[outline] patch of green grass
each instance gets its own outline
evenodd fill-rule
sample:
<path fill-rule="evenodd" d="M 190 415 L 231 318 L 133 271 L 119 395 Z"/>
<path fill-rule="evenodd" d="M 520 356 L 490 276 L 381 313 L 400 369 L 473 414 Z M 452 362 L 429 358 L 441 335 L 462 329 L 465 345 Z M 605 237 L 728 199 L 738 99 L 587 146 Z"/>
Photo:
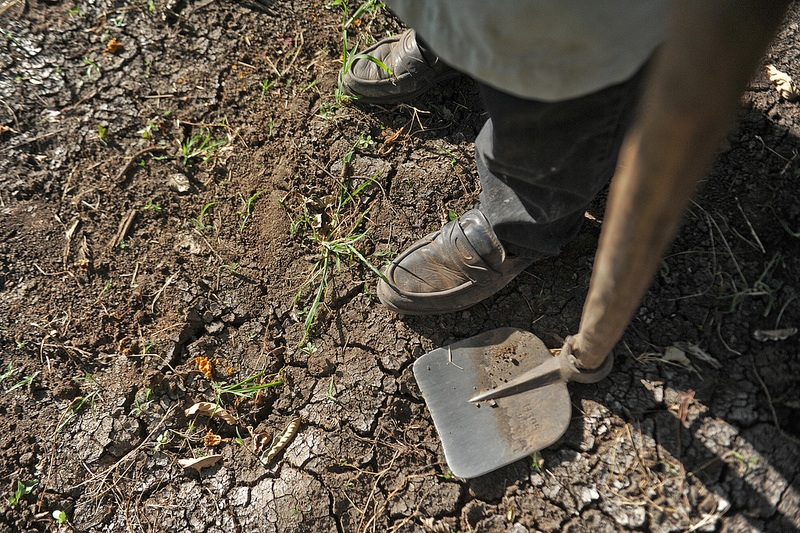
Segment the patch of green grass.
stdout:
<path fill-rule="evenodd" d="M 33 375 L 25 377 L 5 391 L 4 394 L 9 393 L 17 389 L 27 385 L 33 381 L 41 372 L 37 370 Z M 9 378 L 15 374 L 18 370 L 13 368 L 13 362 L 9 362 L 6 372 L 0 375 L 0 383 L 2 383 L 5 379 Z"/>
<path fill-rule="evenodd" d="M 265 369 L 243 380 L 236 383 L 220 382 L 212 382 L 211 385 L 216 394 L 217 400 L 217 404 L 221 404 L 221 398 L 226 395 L 231 395 L 240 400 L 250 399 L 254 397 L 260 390 L 282 384 L 287 380 L 279 373 L 271 375 L 265 375 Z"/>
<path fill-rule="evenodd" d="M 4 392 L 8 393 L 12 392 L 12 391 L 27 385 L 33 381 L 41 372 L 37 370 L 32 376 L 27 376 Z"/>
<path fill-rule="evenodd" d="M 181 145 L 181 152 L 183 156 L 183 165 L 186 166 L 191 159 L 197 158 L 201 158 L 203 163 L 209 160 L 214 154 L 218 148 L 228 142 L 224 139 L 218 140 L 211 140 L 211 130 L 203 126 L 198 134 L 186 140 Z"/>
<path fill-rule="evenodd" d="M 304 324 L 304 335 L 300 345 L 307 338 L 334 274 L 342 271 L 342 263 L 352 263 L 353 259 L 363 264 L 376 275 L 385 279 L 384 275 L 359 251 L 358 245 L 366 236 L 369 231 L 360 229 L 372 206 L 361 206 L 357 198 L 360 192 L 377 178 L 376 176 L 361 185 L 352 193 L 348 191 L 344 184 L 340 185 L 339 193 L 335 198 L 317 199 L 314 202 L 317 208 L 322 208 L 322 212 L 313 214 L 309 210 L 309 200 L 302 204 L 303 213 L 292 227 L 295 232 L 305 230 L 318 258 L 313 265 L 306 280 L 300 288 L 293 301 L 293 312 L 296 316 L 305 315 Z M 299 311 L 297 307 L 305 291 L 311 289 L 311 304 Z"/>
<path fill-rule="evenodd" d="M 157 212 L 161 212 L 162 210 L 161 206 L 157 203 L 153 203 L 152 200 L 148 200 L 148 202 L 144 207 L 144 209 L 149 210 L 151 210 Z"/>

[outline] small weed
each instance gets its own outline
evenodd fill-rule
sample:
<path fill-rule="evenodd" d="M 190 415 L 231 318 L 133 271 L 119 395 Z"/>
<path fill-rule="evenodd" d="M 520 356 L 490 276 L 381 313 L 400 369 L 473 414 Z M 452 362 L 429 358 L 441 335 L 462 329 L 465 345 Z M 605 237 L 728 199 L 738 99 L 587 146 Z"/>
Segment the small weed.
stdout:
<path fill-rule="evenodd" d="M 786 221 L 782 219 L 779 219 L 779 222 L 783 228 L 788 234 L 794 238 L 800 238 L 800 232 L 796 232 L 791 229 Z"/>
<path fill-rule="evenodd" d="M 268 124 L 268 137 L 272 137 L 274 129 L 275 123 L 274 118 L 270 117 Z"/>
<path fill-rule="evenodd" d="M 679 473 L 678 469 L 677 469 L 671 464 L 665 461 L 659 461 L 659 464 L 663 465 L 663 466 L 667 471 L 668 472 L 673 475 L 678 475 Z"/>
<path fill-rule="evenodd" d="M 358 21 L 362 15 L 369 13 L 374 14 L 385 5 L 377 0 L 367 0 L 362 3 L 349 18 L 347 16 L 348 8 L 345 0 L 333 0 L 326 5 L 326 8 L 337 6 L 342 6 L 343 16 L 342 28 L 346 29 L 354 24 L 359 25 L 356 21 Z"/>
<path fill-rule="evenodd" d="M 197 219 L 189 219 L 189 222 L 193 224 L 197 229 L 202 230 L 208 229 L 212 229 L 215 227 L 212 225 L 206 225 L 203 221 L 204 217 L 209 209 L 214 206 L 218 202 L 208 202 L 202 209 Z"/>
<path fill-rule="evenodd" d="M 540 456 L 539 457 L 538 452 L 534 452 L 532 456 L 533 466 L 539 473 L 542 473 L 542 467 L 544 463 L 544 459 Z"/>
<path fill-rule="evenodd" d="M 319 350 L 310 342 L 308 342 L 299 349 L 308 356 L 310 357 L 311 356 Z"/>
<path fill-rule="evenodd" d="M 156 140 L 157 133 L 162 130 L 156 122 L 151 120 L 147 122 L 147 123 L 143 129 L 137 131 L 144 139 L 152 142 Z"/>
<path fill-rule="evenodd" d="M 285 380 L 280 373 L 268 376 L 264 376 L 265 370 L 263 370 L 237 383 L 229 384 L 226 382 L 212 382 L 212 387 L 216 394 L 218 404 L 223 395 L 232 395 L 236 397 L 238 401 L 253 398 L 260 390 L 281 384 L 285 382 Z M 263 378 L 267 378 L 265 383 Z"/>
<path fill-rule="evenodd" d="M 750 470 L 758 463 L 759 459 L 757 456 L 746 457 L 743 455 L 733 450 L 728 453 L 737 459 L 742 462 L 746 464 L 748 472 Z"/>
<path fill-rule="evenodd" d="M 272 80 L 268 78 L 262 83 L 261 99 L 262 98 L 263 99 L 264 98 L 266 93 L 269 89 L 271 87 L 275 84 L 277 80 Z"/>
<path fill-rule="evenodd" d="M 374 141 L 369 134 L 365 136 L 362 132 L 356 142 L 351 148 L 343 157 L 343 161 L 345 164 L 350 162 L 353 156 L 357 150 L 363 150 L 368 148 L 374 145 Z"/>
<path fill-rule="evenodd" d="M 105 139 L 108 129 L 99 124 L 98 123 L 97 128 L 98 131 L 96 139 L 100 141 L 103 145 L 107 145 L 107 143 Z"/>
<path fill-rule="evenodd" d="M 239 266 L 239 262 L 235 262 L 237 263 L 230 264 L 226 264 L 220 265 L 219 269 L 225 269 L 231 272 L 235 272 L 237 267 Z"/>
<path fill-rule="evenodd" d="M 439 147 L 439 151 L 449 156 L 450 158 L 449 163 L 452 170 L 455 166 L 455 164 L 457 159 L 455 155 L 449 150 L 441 147 Z"/>
<path fill-rule="evenodd" d="M 102 298 L 103 294 L 112 286 L 113 282 L 109 280 L 105 283 L 104 287 L 98 295 L 96 299 L 98 301 Z"/>
<path fill-rule="evenodd" d="M 155 451 L 159 451 L 161 447 L 167 445 L 172 439 L 173 435 L 171 430 L 166 430 L 156 437 Z"/>
<path fill-rule="evenodd" d="M 58 434 L 61 430 L 72 422 L 82 407 L 88 403 L 91 408 L 93 417 L 96 417 L 94 407 L 94 403 L 100 392 L 98 383 L 89 373 L 84 370 L 84 376 L 73 378 L 77 381 L 94 387 L 93 391 L 83 396 L 79 396 L 74 399 L 63 413 L 59 421 L 59 424 L 55 430 L 54 435 Z"/>
<path fill-rule="evenodd" d="M 781 252 L 776 252 L 764 269 L 759 277 L 752 285 L 731 295 L 723 296 L 720 299 L 730 299 L 732 300 L 729 312 L 733 312 L 737 310 L 741 302 L 744 297 L 762 296 L 767 296 L 768 300 L 767 305 L 763 313 L 764 317 L 768 316 L 775 305 L 777 294 L 783 283 L 776 282 L 774 288 L 765 281 L 775 266 L 779 265 L 781 258 Z"/>
<path fill-rule="evenodd" d="M 96 69 L 99 75 L 101 69 L 97 64 L 86 57 L 82 58 L 87 65 L 86 75 L 90 79 L 88 80 L 92 80 L 92 72 Z"/>
<path fill-rule="evenodd" d="M 76 397 L 62 416 L 62 420 L 55 432 L 56 434 L 73 421 L 76 415 L 85 404 L 89 401 L 94 417 L 94 403 L 99 391 L 94 391 L 88 395 Z"/>
<path fill-rule="evenodd" d="M 431 107 L 436 114 L 441 117 L 444 122 L 452 122 L 454 115 L 450 109 L 445 106 L 440 106 L 435 104 L 431 104 Z"/>
<path fill-rule="evenodd" d="M 446 473 L 442 474 L 437 474 L 437 477 L 439 477 L 446 480 L 449 480 L 454 478 L 454 476 L 451 470 L 449 468 Z"/>
<path fill-rule="evenodd" d="M 12 391 L 27 385 L 33 381 L 40 373 L 40 371 L 36 371 L 32 376 L 27 376 L 4 392 L 8 393 L 12 392 Z"/>
<path fill-rule="evenodd" d="M 331 400 L 335 402 L 337 393 L 335 382 L 335 377 L 336 376 L 332 375 L 330 381 L 327 393 L 326 394 L 326 398 Z"/>
<path fill-rule="evenodd" d="M 242 221 L 239 230 L 241 234 L 245 225 L 249 219 L 252 214 L 253 205 L 257 200 L 267 189 L 263 189 L 250 196 L 246 201 L 241 193 L 238 193 L 243 206 L 242 210 L 236 212 L 242 217 Z"/>
<path fill-rule="evenodd" d="M 153 392 L 151 388 L 146 388 L 144 398 L 140 403 L 138 396 L 135 399 L 135 405 L 131 412 L 131 416 L 136 416 L 142 414 L 147 410 L 154 400 L 152 397 L 152 392 Z"/>
<path fill-rule="evenodd" d="M 6 379 L 7 378 L 11 377 L 16 371 L 13 367 L 13 362 L 9 362 L 7 371 L 2 375 L 0 375 L 0 383 Z"/>
<path fill-rule="evenodd" d="M 152 210 L 160 213 L 162 210 L 161 206 L 157 203 L 153 203 L 152 200 L 148 200 L 148 202 L 144 207 L 144 209 L 148 210 Z"/>
<path fill-rule="evenodd" d="M 185 167 L 190 159 L 197 158 L 202 158 L 202 162 L 204 163 L 213 156 L 217 148 L 227 142 L 226 140 L 211 140 L 211 131 L 203 126 L 198 134 L 185 141 L 181 146 L 181 151 L 183 155 L 183 164 Z"/>
<path fill-rule="evenodd" d="M 27 495 L 39 484 L 39 480 L 33 479 L 35 480 L 23 481 L 17 481 L 16 488 L 11 496 L 7 498 L 8 504 L 13 507 L 20 503 L 21 500 Z"/>
<path fill-rule="evenodd" d="M 453 210 L 448 210 L 448 217 L 449 221 L 457 220 L 458 216 Z"/>
<path fill-rule="evenodd" d="M 67 522 L 67 516 L 65 512 L 61 510 L 55 510 L 52 514 L 53 518 L 55 519 L 58 524 L 63 524 Z"/>
<path fill-rule="evenodd" d="M 120 27 L 124 27 L 128 24 L 125 23 L 125 13 L 123 12 L 116 17 L 112 19 L 111 20 L 114 26 L 120 28 Z"/>
<path fill-rule="evenodd" d="M 376 180 L 377 175 L 362 184 L 351 193 L 344 184 L 340 184 L 339 194 L 320 198 L 306 198 L 302 206 L 303 212 L 300 219 L 290 227 L 294 233 L 303 228 L 310 233 L 306 236 L 312 243 L 317 252 L 318 258 L 312 267 L 306 280 L 300 288 L 294 299 L 292 306 L 295 318 L 305 313 L 304 328 L 305 332 L 300 344 L 306 340 L 327 291 L 328 286 L 335 272 L 341 272 L 343 261 L 351 262 L 354 258 L 380 277 L 385 279 L 383 275 L 358 249 L 358 245 L 366 237 L 367 231 L 358 230 L 372 207 L 360 208 L 358 198 L 361 191 Z M 310 306 L 301 311 L 297 311 L 297 305 L 307 287 L 312 289 L 312 298 Z M 369 146 L 371 139 L 362 135 L 351 150 L 344 156 L 347 161 L 359 146 Z M 322 212 L 313 214 L 309 210 L 310 205 Z"/>

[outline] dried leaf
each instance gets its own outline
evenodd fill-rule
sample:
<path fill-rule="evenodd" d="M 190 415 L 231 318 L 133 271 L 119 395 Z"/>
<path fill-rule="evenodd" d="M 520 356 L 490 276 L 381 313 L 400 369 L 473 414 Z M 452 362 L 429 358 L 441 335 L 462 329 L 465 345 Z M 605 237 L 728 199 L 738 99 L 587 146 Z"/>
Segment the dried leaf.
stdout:
<path fill-rule="evenodd" d="M 116 37 L 111 39 L 108 43 L 106 47 L 105 52 L 108 52 L 115 53 L 119 51 L 123 48 L 123 45 L 117 41 Z"/>
<path fill-rule="evenodd" d="M 184 411 L 187 417 L 198 415 L 220 418 L 231 425 L 235 425 L 238 423 L 234 417 L 225 409 L 211 402 L 199 402 Z"/>
<path fill-rule="evenodd" d="M 768 65 L 769 79 L 775 84 L 776 88 L 782 97 L 787 100 L 794 100 L 800 97 L 800 90 L 794 83 L 789 75 L 779 70 L 773 65 Z"/>
<path fill-rule="evenodd" d="M 253 454 L 260 455 L 269 446 L 272 440 L 272 435 L 268 433 L 264 432 L 260 432 L 253 436 Z"/>
<path fill-rule="evenodd" d="M 195 357 L 196 364 L 199 371 L 205 375 L 207 379 L 211 380 L 213 376 L 213 365 L 207 357 Z"/>
<path fill-rule="evenodd" d="M 666 349 L 663 359 L 664 361 L 673 362 L 681 365 L 687 367 L 691 367 L 691 362 L 686 355 L 684 351 L 680 349 L 675 346 L 671 346 Z"/>
<path fill-rule="evenodd" d="M 266 467 L 272 460 L 276 456 L 285 448 L 297 432 L 302 421 L 301 417 L 295 417 L 290 422 L 282 433 L 274 439 L 270 448 L 260 456 L 260 460 Z"/>
<path fill-rule="evenodd" d="M 188 192 L 190 189 L 190 183 L 188 177 L 180 173 L 176 173 L 169 176 L 167 183 L 168 187 L 172 190 L 180 194 Z"/>
<path fill-rule="evenodd" d="M 222 454 L 216 454 L 203 457 L 187 459 L 181 459 L 177 462 L 184 468 L 195 468 L 199 473 L 201 469 L 212 466 L 218 462 L 222 458 Z"/>
<path fill-rule="evenodd" d="M 764 342 L 784 340 L 798 333 L 798 328 L 793 327 L 791 328 L 787 328 L 771 330 L 758 330 L 754 331 L 753 336 L 754 339 Z"/>
<path fill-rule="evenodd" d="M 228 439 L 224 439 L 219 435 L 214 433 L 210 429 L 204 438 L 204 446 L 216 446 L 224 442 L 228 442 Z"/>

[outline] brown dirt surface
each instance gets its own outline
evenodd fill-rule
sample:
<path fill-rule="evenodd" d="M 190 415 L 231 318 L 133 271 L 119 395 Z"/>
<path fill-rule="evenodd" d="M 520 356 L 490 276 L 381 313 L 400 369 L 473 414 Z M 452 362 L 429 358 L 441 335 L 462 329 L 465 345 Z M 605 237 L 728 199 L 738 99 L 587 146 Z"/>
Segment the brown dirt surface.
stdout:
<path fill-rule="evenodd" d="M 741 116 L 616 353 L 616 370 L 599 385 L 571 386 L 574 419 L 556 445 L 477 480 L 458 479 L 449 472 L 433 423 L 411 372 L 414 359 L 435 348 L 501 326 L 530 329 L 552 349 L 577 328 L 603 216 L 604 196 L 593 202 L 584 229 L 559 257 L 537 263 L 497 295 L 464 312 L 428 318 L 399 317 L 383 308 L 375 298 L 375 267 L 477 200 L 472 144 L 485 117 L 475 85 L 467 77 L 450 80 L 410 103 L 385 107 L 339 102 L 335 94 L 342 62 L 342 25 L 356 11 L 304 0 L 282 2 L 189 0 L 5 0 L 0 3 L 0 348 L 0 531 L 399 532 L 800 531 L 800 336 L 790 334 L 800 323 L 800 200 L 800 114 L 797 103 L 782 100 L 766 76 L 767 63 L 798 79 L 800 9 L 795 5 L 745 96 Z M 362 46 L 403 29 L 401 22 L 381 9 L 364 11 L 348 28 L 348 44 Z M 299 431 L 271 461 L 263 465 L 253 441 L 267 447 L 298 416 Z M 184 413 L 199 401 L 219 403 L 235 420 Z M 220 454 L 206 469 L 185 468 L 177 461 Z"/>

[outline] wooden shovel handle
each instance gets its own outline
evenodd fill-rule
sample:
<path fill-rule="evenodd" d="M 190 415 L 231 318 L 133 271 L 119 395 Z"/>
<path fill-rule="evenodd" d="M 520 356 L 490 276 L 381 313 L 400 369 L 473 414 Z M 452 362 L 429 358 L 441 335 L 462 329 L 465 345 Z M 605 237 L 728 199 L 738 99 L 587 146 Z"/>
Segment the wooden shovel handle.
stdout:
<path fill-rule="evenodd" d="M 685 0 L 678 3 L 673 11 L 666 40 L 659 52 L 645 88 L 639 112 L 623 144 L 617 171 L 613 180 L 598 250 L 578 334 L 567 340 L 580 366 L 590 369 L 600 366 L 625 330 L 644 293 L 650 285 L 662 255 L 673 238 L 697 182 L 705 175 L 740 105 L 740 97 L 763 52 L 781 21 L 789 2 L 782 0 Z"/>

